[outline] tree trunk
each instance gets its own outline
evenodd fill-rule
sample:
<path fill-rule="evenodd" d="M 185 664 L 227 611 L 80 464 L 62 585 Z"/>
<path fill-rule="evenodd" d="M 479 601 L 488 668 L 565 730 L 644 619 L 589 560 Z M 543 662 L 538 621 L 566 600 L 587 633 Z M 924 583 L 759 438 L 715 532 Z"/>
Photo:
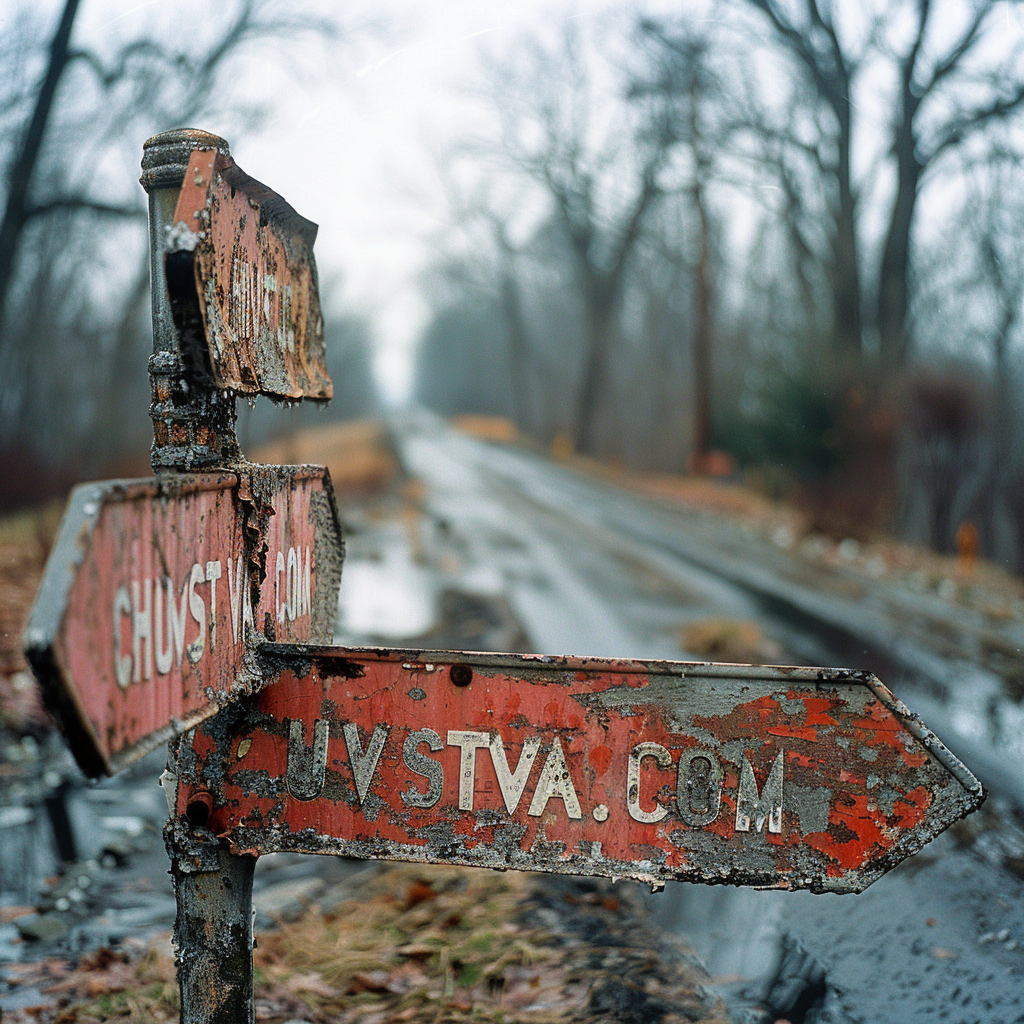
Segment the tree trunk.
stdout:
<path fill-rule="evenodd" d="M 863 329 L 860 274 L 856 225 L 856 200 L 852 185 L 851 147 L 852 143 L 848 83 L 844 83 L 844 87 L 832 105 L 839 123 L 837 176 L 836 180 L 837 198 L 832 274 L 833 314 L 836 354 L 849 359 L 857 360 L 861 357 Z"/>
<path fill-rule="evenodd" d="M 598 454 L 598 418 L 599 404 L 606 389 L 608 356 L 614 325 L 614 303 L 599 293 L 595 295 L 598 287 L 590 286 L 587 298 L 587 313 L 589 346 L 584 366 L 583 380 L 577 403 L 575 442 L 579 451 L 592 455 Z"/>
<path fill-rule="evenodd" d="M 108 369 L 97 395 L 96 412 L 89 430 L 89 438 L 83 454 L 84 467 L 88 473 L 95 474 L 111 461 L 127 454 L 137 448 L 139 454 L 144 455 L 148 441 L 148 432 L 139 421 L 150 397 L 146 381 L 146 364 L 150 340 L 146 314 L 149 306 L 150 278 L 148 266 L 144 264 L 127 295 L 122 315 L 113 334 L 113 350 L 106 358 Z M 132 407 L 133 400 L 139 400 L 138 406 Z"/>
<path fill-rule="evenodd" d="M 1005 303 L 1002 317 L 993 339 L 994 377 L 994 399 L 988 458 L 979 494 L 975 500 L 976 514 L 980 521 L 984 553 L 993 558 L 997 547 L 997 514 L 1000 498 L 1006 489 L 1006 483 L 1014 454 L 1011 415 L 1011 379 L 1006 357 L 1009 340 L 1018 316 L 1021 295 L 1016 291 Z"/>
<path fill-rule="evenodd" d="M 693 468 L 698 472 L 703 472 L 711 446 L 711 392 L 712 386 L 711 353 L 712 334 L 711 287 L 709 278 L 708 221 L 702 188 L 699 179 L 693 188 L 694 204 L 697 215 L 698 253 L 694 279 L 696 315 L 693 361 L 694 383 L 694 409 Z"/>
<path fill-rule="evenodd" d="M 529 341 L 519 300 L 518 291 L 511 267 L 506 267 L 501 274 L 500 289 L 501 303 L 509 334 L 510 404 L 513 419 L 519 429 L 529 434 L 534 428 L 532 385 L 529 362 Z"/>
<path fill-rule="evenodd" d="M 882 366 L 891 369 L 902 366 L 908 354 L 909 344 L 907 325 L 909 306 L 910 236 L 922 168 L 914 153 L 915 139 L 909 125 L 905 125 L 895 138 L 897 165 L 897 190 L 884 246 L 877 285 L 877 301 L 876 324 L 879 335 L 879 360 Z"/>
<path fill-rule="evenodd" d="M 30 121 L 9 171 L 7 199 L 0 228 L 0 338 L 3 337 L 7 301 L 15 269 L 18 244 L 29 215 L 29 189 L 42 144 L 60 78 L 69 60 L 69 43 L 74 20 L 80 0 L 66 0 L 59 24 L 51 43 L 49 60 Z"/>

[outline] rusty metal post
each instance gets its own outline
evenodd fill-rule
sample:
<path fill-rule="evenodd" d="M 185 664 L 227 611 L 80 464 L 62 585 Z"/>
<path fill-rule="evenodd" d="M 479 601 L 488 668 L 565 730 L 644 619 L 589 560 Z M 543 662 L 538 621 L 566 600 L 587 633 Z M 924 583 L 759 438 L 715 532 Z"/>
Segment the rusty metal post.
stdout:
<path fill-rule="evenodd" d="M 167 236 L 190 157 L 195 149 L 215 149 L 228 156 L 228 144 L 220 137 L 195 129 L 175 129 L 154 136 L 144 143 L 141 182 L 148 194 L 154 349 L 149 366 L 152 391 L 151 417 L 155 428 L 150 460 L 154 470 L 189 472 L 213 467 L 226 468 L 236 464 L 241 456 L 235 432 L 235 396 L 213 385 L 202 328 L 189 253 L 183 253 L 170 282 L 165 267 Z"/>
<path fill-rule="evenodd" d="M 184 816 L 172 819 L 164 833 L 171 860 L 177 911 L 174 933 L 175 955 L 181 1000 L 181 1024 L 250 1024 L 254 1021 L 253 980 L 252 884 L 256 857 L 232 855 L 225 843 Z"/>
<path fill-rule="evenodd" d="M 141 182 L 149 197 L 149 234 L 154 344 L 149 366 L 152 396 L 150 412 L 154 430 L 150 461 L 156 474 L 236 467 L 241 458 L 235 430 L 235 395 L 216 388 L 211 377 L 189 253 L 181 254 L 167 266 L 168 234 L 191 155 L 196 149 L 214 149 L 229 155 L 225 140 L 197 129 L 175 129 L 152 137 L 144 143 Z M 182 1024 L 250 1024 L 253 1020 L 252 930 L 252 883 L 255 857 L 232 856 L 228 845 L 211 834 L 196 815 L 176 817 L 172 811 L 165 833 L 177 903 L 175 937 Z M 179 744 L 169 746 L 168 773 L 176 781 Z"/>

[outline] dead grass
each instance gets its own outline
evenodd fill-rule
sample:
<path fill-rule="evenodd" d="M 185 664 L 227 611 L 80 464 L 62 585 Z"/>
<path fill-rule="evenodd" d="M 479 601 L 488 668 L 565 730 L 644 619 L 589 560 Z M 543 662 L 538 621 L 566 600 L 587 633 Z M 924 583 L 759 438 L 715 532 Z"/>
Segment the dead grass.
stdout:
<path fill-rule="evenodd" d="M 703 618 L 687 624 L 679 629 L 678 638 L 680 646 L 684 652 L 713 661 L 742 664 L 777 664 L 783 656 L 783 649 L 779 643 L 765 636 L 761 627 L 754 621 L 724 618 Z"/>
<path fill-rule="evenodd" d="M 48 728 L 48 721 L 22 651 L 22 635 L 34 601 L 45 563 L 63 514 L 64 501 L 57 501 L 35 509 L 0 518 L 0 724 L 17 732 Z"/>
<path fill-rule="evenodd" d="M 651 1002 L 651 1021 L 724 1021 L 723 1005 L 702 990 L 708 975 L 672 938 L 646 930 L 628 892 L 561 890 L 531 875 L 456 868 L 389 865 L 362 883 L 350 884 L 340 902 L 311 910 L 302 918 L 260 938 L 255 957 L 257 972 L 257 1019 L 277 1022 L 297 1017 L 314 1022 L 389 1024 L 411 1020 L 441 1024 L 469 1021 L 546 1024 L 619 1018 L 596 1012 L 595 1001 Z M 595 946 L 586 937 L 591 919 L 595 922 Z M 536 906 L 555 909 L 534 914 Z M 543 922 L 569 920 L 569 926 Z"/>
<path fill-rule="evenodd" d="M 519 433 L 514 423 L 509 419 L 505 417 L 474 414 L 464 414 L 452 418 L 451 423 L 456 430 L 481 439 L 502 443 L 511 443 L 519 440 Z"/>
<path fill-rule="evenodd" d="M 275 1012 L 291 1012 L 296 996 L 321 1020 L 442 1021 L 470 1019 L 495 1022 L 507 1018 L 502 1003 L 507 971 L 515 966 L 540 969 L 558 960 L 557 951 L 539 945 L 537 936 L 515 924 L 517 910 L 529 892 L 528 876 L 436 867 L 425 874 L 422 869 L 400 866 L 382 871 L 356 894 L 322 913 L 313 912 L 261 938 L 255 957 L 258 974 L 258 1007 L 269 1021 Z M 530 1020 L 565 1019 L 561 1016 L 531 1016 Z"/>
<path fill-rule="evenodd" d="M 399 465 L 393 446 L 383 423 L 375 418 L 335 423 L 307 429 L 258 447 L 250 456 L 253 461 L 268 464 L 314 464 L 327 466 L 335 489 L 340 497 L 356 496 L 382 491 L 398 477 Z"/>
<path fill-rule="evenodd" d="M 73 1024 L 104 1024 L 108 1021 L 165 1023 L 178 1021 L 179 1000 L 173 960 L 170 954 L 169 935 L 147 946 L 138 940 L 128 940 L 118 952 L 103 947 L 86 956 L 74 968 L 59 958 L 49 958 L 32 963 L 9 965 L 5 969 L 8 979 L 18 985 L 40 992 L 38 1003 L 16 1011 L 5 1011 L 3 1024 Z"/>
<path fill-rule="evenodd" d="M 685 1021 L 725 1024 L 723 1004 L 702 989 L 710 978 L 678 941 L 645 926 L 627 890 L 540 887 L 538 876 L 456 868 L 391 865 L 365 871 L 307 910 L 300 919 L 259 935 L 254 955 L 256 1020 L 277 1024 L 297 1019 L 318 1024 L 461 1024 L 470 1022 L 562 1024 L 572 1021 L 638 1020 L 649 1005 L 651 1024 L 681 1024 Z M 40 1006 L 4 1014 L 4 1024 L 103 1024 L 116 1020 L 132 1024 L 177 1020 L 178 995 L 166 936 L 151 948 L 127 944 L 124 951 L 100 950 L 73 969 L 55 959 L 16 968 L 16 981 L 42 991 Z"/>

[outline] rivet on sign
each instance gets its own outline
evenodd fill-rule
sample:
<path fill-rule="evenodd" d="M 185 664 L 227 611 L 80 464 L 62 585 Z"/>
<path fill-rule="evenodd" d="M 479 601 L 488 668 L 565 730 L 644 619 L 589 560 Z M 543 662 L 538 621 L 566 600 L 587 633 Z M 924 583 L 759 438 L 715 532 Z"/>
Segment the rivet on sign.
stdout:
<path fill-rule="evenodd" d="M 238 744 L 237 753 L 237 758 L 241 759 L 245 757 L 252 745 L 252 740 L 249 738 L 245 738 Z"/>
<path fill-rule="evenodd" d="M 213 797 L 207 790 L 197 789 L 190 797 L 186 809 L 186 816 L 192 824 L 199 826 L 206 826 L 213 809 Z"/>
<path fill-rule="evenodd" d="M 450 678 L 452 683 L 456 686 L 463 687 L 468 685 L 472 681 L 473 673 L 471 667 L 461 663 L 452 665 L 450 669 Z"/>
<path fill-rule="evenodd" d="M 602 822 L 606 821 L 609 815 L 609 811 L 607 806 L 603 804 L 599 804 L 594 808 L 592 813 L 595 820 L 599 822 Z"/>

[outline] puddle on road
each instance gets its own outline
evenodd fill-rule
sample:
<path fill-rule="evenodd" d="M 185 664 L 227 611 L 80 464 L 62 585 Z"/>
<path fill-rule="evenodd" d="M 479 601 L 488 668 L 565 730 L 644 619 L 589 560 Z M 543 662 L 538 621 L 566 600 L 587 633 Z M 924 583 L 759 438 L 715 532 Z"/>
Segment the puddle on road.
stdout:
<path fill-rule="evenodd" d="M 663 929 L 685 937 L 715 977 L 735 983 L 752 983 L 767 977 L 777 964 L 783 917 L 783 894 L 725 886 L 706 886 L 683 882 L 670 883 L 663 892 L 651 894 L 647 902 L 653 919 Z"/>
<path fill-rule="evenodd" d="M 344 565 L 339 598 L 338 643 L 351 636 L 373 637 L 393 641 L 414 637 L 430 630 L 436 624 L 438 589 L 435 575 L 416 562 L 406 532 L 396 524 L 379 532 L 375 552 L 369 556 L 349 555 Z"/>
<path fill-rule="evenodd" d="M 363 520 L 349 537 L 340 591 L 335 643 L 348 645 L 405 643 L 414 646 L 484 650 L 523 650 L 524 638 L 504 596 L 506 588 L 502 575 L 493 567 L 472 562 L 439 521 L 407 512 L 396 518 Z"/>

